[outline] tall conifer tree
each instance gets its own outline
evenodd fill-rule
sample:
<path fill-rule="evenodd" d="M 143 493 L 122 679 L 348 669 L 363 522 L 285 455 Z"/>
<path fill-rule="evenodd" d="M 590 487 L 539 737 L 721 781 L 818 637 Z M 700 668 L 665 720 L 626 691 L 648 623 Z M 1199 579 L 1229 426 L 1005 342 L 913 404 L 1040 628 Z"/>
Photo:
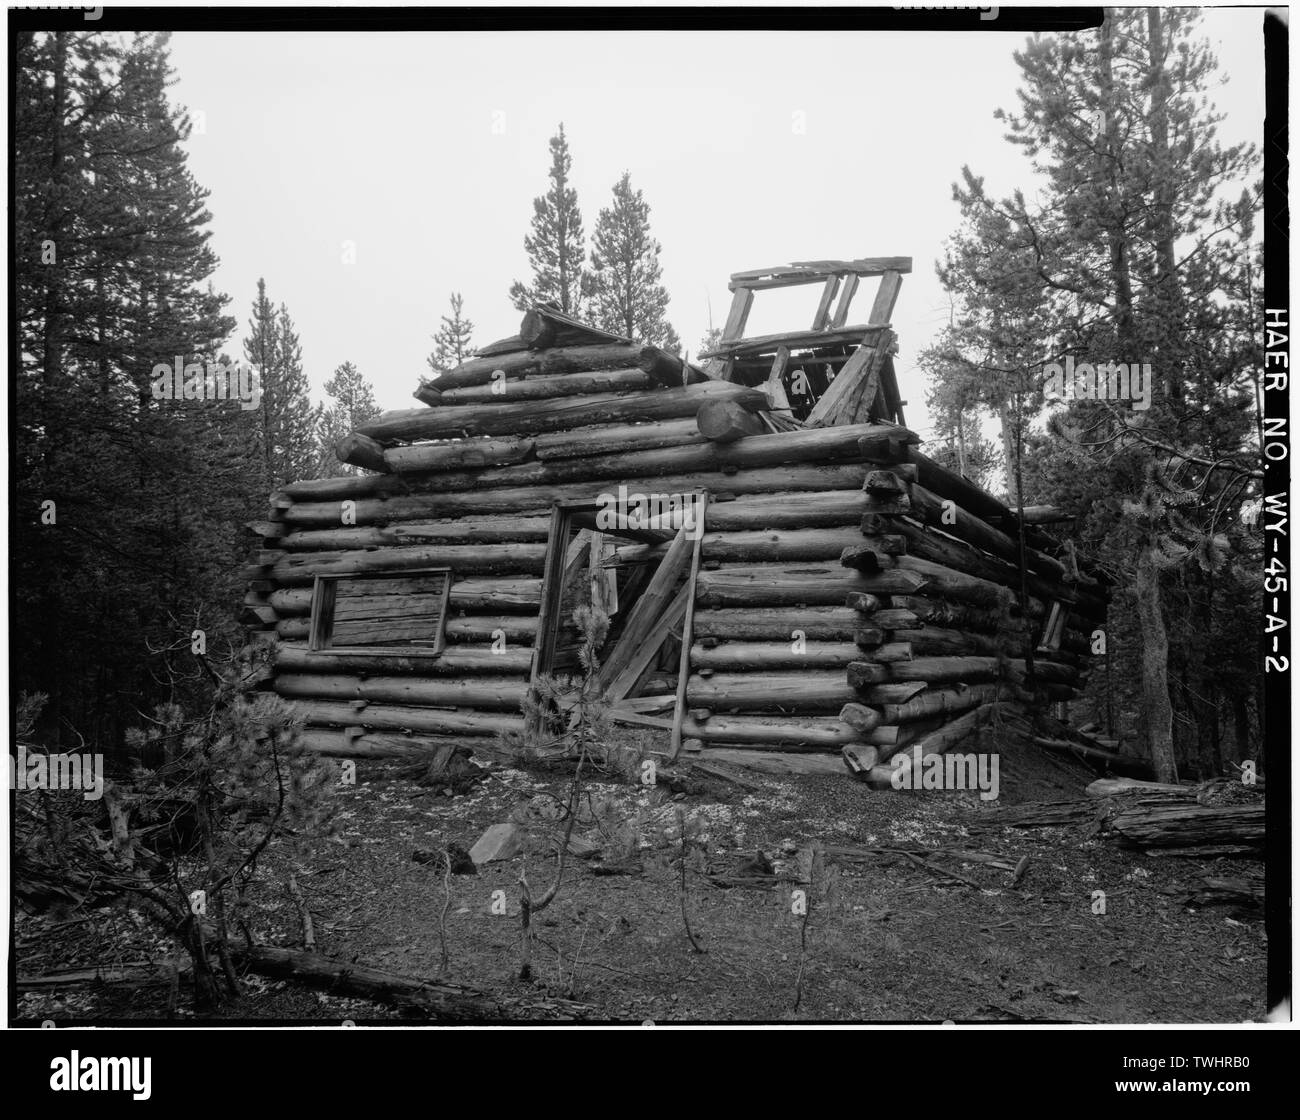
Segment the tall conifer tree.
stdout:
<path fill-rule="evenodd" d="M 629 174 L 625 172 L 613 189 L 613 205 L 600 211 L 593 240 L 592 263 L 592 319 L 601 328 L 675 351 L 680 350 L 680 340 L 666 317 L 669 296 L 661 282 L 660 245 L 651 235 L 649 225 L 649 207 L 640 191 L 632 188 Z"/>
<path fill-rule="evenodd" d="M 581 318 L 586 293 L 585 236 L 576 191 L 570 184 L 572 158 L 562 122 L 556 135 L 550 139 L 551 165 L 549 173 L 550 185 L 546 193 L 535 199 L 531 230 L 524 242 L 533 276 L 530 282 L 514 281 L 509 296 L 520 311 L 541 303 L 552 304 L 567 314 Z"/>
<path fill-rule="evenodd" d="M 286 305 L 275 308 L 267 296 L 264 278 L 260 279 L 244 346 L 245 358 L 258 369 L 261 377 L 260 429 L 258 434 L 263 479 L 268 489 L 315 476 L 318 463 L 318 430 L 322 409 L 310 400 L 309 382 L 303 368 L 300 342 Z"/>

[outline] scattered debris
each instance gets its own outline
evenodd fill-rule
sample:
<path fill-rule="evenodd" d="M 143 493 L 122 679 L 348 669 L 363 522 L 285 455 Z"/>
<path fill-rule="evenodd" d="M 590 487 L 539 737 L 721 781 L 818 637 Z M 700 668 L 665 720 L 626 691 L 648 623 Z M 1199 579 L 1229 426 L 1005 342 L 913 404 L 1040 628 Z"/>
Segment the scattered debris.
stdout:
<path fill-rule="evenodd" d="M 412 861 L 421 864 L 433 865 L 435 870 L 444 871 L 450 855 L 450 873 L 457 875 L 477 875 L 477 866 L 470 853 L 458 844 L 450 843 L 443 849 L 434 850 L 419 848 L 414 850 L 411 855 Z"/>
<path fill-rule="evenodd" d="M 523 849 L 522 831 L 515 823 L 491 825 L 471 848 L 469 854 L 472 861 L 479 867 L 493 861 L 508 860 Z"/>

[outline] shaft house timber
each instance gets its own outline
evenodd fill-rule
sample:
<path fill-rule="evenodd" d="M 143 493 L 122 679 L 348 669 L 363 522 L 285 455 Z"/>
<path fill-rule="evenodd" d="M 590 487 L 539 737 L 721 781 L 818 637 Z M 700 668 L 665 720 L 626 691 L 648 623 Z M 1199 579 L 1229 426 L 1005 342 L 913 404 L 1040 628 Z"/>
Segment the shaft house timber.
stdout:
<path fill-rule="evenodd" d="M 743 314 L 733 314 L 717 360 L 704 370 L 662 350 L 600 331 L 544 307 L 528 311 L 519 333 L 416 389 L 423 407 L 383 414 L 338 442 L 337 455 L 365 474 L 294 482 L 273 494 L 266 519 L 247 523 L 258 542 L 248 565 L 243 617 L 264 686 L 291 700 L 305 721 L 309 749 L 365 757 L 433 752 L 459 742 L 493 755 L 495 736 L 524 727 L 523 705 L 544 651 L 550 665 L 578 589 L 600 598 L 613 620 L 601 681 L 625 721 L 670 729 L 686 750 L 843 752 L 853 771 L 874 772 L 910 742 L 949 744 L 999 705 L 1070 698 L 1087 680 L 1088 635 L 1106 621 L 1107 585 L 1039 524 L 922 454 L 917 436 L 897 422 L 897 386 L 878 340 L 891 338 L 884 322 L 845 328 L 846 298 L 830 317 L 836 291 L 852 294 L 861 278 L 894 277 L 874 317 L 888 314 L 906 258 L 862 258 L 735 275 L 733 291 L 825 281 L 818 327 L 745 340 Z M 791 418 L 789 377 L 809 370 L 823 394 L 840 381 L 830 422 Z M 699 509 L 703 524 L 599 520 L 614 499 Z M 341 645 L 331 638 L 334 617 L 363 619 L 366 645 Z M 766 361 L 773 367 L 765 381 L 748 367 Z M 854 343 L 871 359 L 844 360 Z"/>

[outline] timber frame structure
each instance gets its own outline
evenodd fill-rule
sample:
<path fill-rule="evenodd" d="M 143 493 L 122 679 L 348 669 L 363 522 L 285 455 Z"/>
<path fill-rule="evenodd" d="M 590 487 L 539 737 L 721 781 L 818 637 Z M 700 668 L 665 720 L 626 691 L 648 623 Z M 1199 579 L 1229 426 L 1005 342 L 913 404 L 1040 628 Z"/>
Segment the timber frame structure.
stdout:
<path fill-rule="evenodd" d="M 594 604 L 611 620 L 596 679 L 616 721 L 668 731 L 668 752 L 833 752 L 871 785 L 888 785 L 890 756 L 912 744 L 915 757 L 946 750 L 1003 704 L 1068 700 L 1086 678 L 1089 633 L 1106 618 L 1106 584 L 1041 527 L 1060 513 L 1026 508 L 1024 522 L 999 499 L 923 454 L 904 419 L 893 367 L 896 342 L 889 320 L 911 260 L 897 257 L 805 262 L 732 275 L 733 304 L 720 340 L 704 366 L 589 326 L 544 305 L 526 312 L 519 332 L 416 389 L 419 408 L 386 413 L 338 442 L 338 457 L 368 474 L 291 483 L 273 495 L 268 519 L 248 524 L 262 540 L 250 569 L 244 615 L 252 644 L 265 650 L 264 684 L 295 703 L 306 723 L 305 745 L 328 755 L 376 756 L 491 745 L 498 734 L 524 729 L 524 700 L 542 677 L 576 670 L 576 608 Z M 765 289 L 816 284 L 822 289 L 810 329 L 746 338 L 751 303 Z M 851 304 L 864 279 L 878 281 L 866 322 L 848 326 Z"/>

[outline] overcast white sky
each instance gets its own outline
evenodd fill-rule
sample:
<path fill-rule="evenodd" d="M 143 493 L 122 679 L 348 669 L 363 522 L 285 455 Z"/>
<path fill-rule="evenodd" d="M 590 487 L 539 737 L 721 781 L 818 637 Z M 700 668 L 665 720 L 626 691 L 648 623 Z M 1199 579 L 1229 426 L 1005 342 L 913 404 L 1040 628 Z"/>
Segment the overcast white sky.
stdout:
<path fill-rule="evenodd" d="M 191 169 L 211 194 L 213 245 L 221 260 L 214 283 L 231 296 L 242 336 L 259 275 L 273 300 L 287 304 L 300 332 L 307 369 L 317 393 L 335 366 L 349 359 L 373 382 L 382 408 L 407 408 L 451 290 L 462 291 L 478 344 L 517 333 L 519 317 L 506 295 L 512 279 L 528 277 L 522 241 L 549 167 L 548 139 L 564 121 L 574 157 L 573 175 L 588 234 L 623 170 L 645 194 L 671 300 L 669 316 L 693 355 L 708 324 L 725 320 L 730 272 L 802 259 L 909 254 L 915 260 L 893 317 L 900 339 L 899 374 L 911 424 L 924 433 L 923 384 L 914 357 L 947 320 L 947 304 L 932 267 L 958 218 L 950 187 L 966 162 L 997 191 L 1030 186 L 1022 156 L 1003 137 L 993 110 L 1014 107 L 1018 72 L 1012 58 L 1024 34 L 974 33 L 335 33 L 177 34 L 172 41 L 175 101 L 203 114 L 202 131 L 190 139 Z M 1263 111 L 1261 9 L 1208 10 L 1201 29 L 1214 45 L 1226 83 L 1216 94 L 1225 142 L 1259 138 Z M 812 287 L 758 295 L 747 333 L 806 327 L 819 293 Z M 344 242 L 355 243 L 356 263 L 343 263 Z M 865 319 L 870 289 L 854 305 Z"/>

